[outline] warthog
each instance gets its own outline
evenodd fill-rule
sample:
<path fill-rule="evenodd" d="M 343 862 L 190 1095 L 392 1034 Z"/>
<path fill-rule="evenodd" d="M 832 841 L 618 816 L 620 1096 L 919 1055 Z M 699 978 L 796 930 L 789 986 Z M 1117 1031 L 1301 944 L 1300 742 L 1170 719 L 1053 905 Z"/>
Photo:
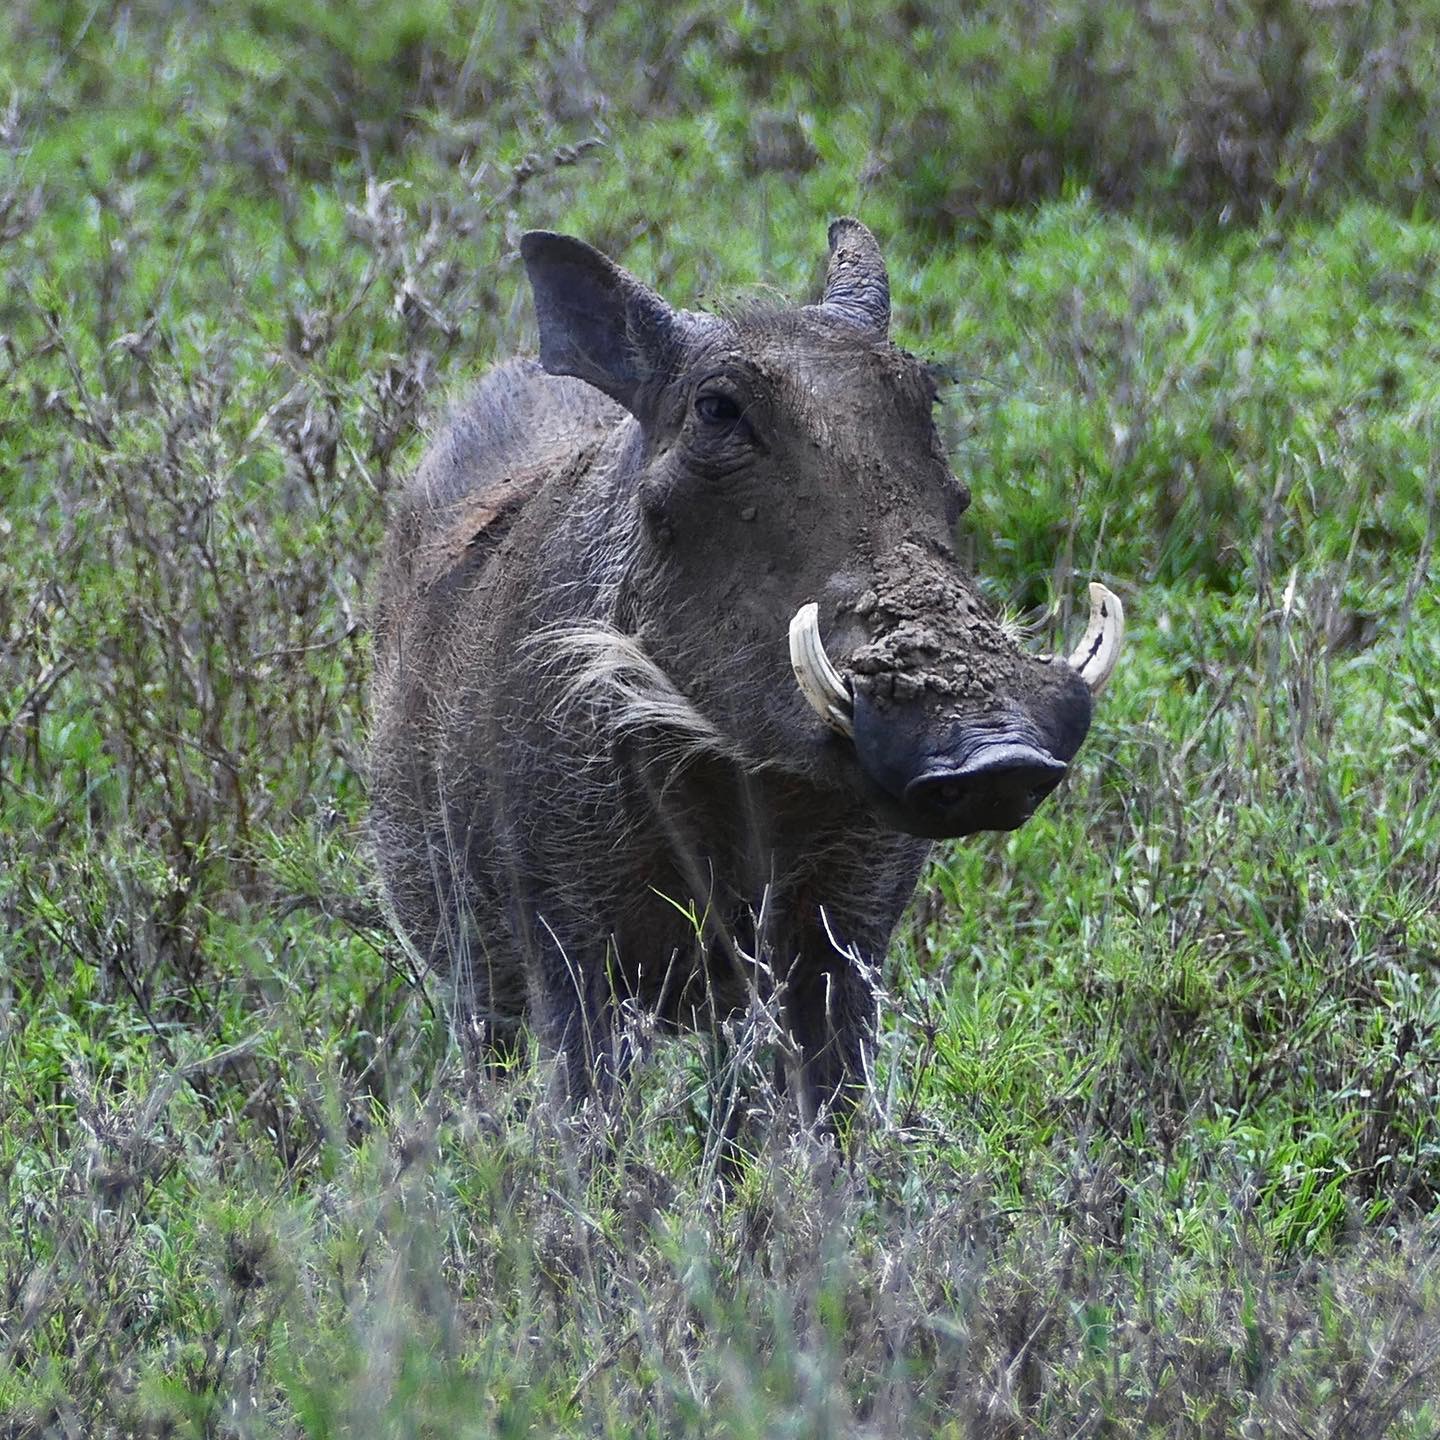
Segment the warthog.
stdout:
<path fill-rule="evenodd" d="M 929 368 L 889 341 L 889 278 L 873 235 L 856 220 L 834 222 L 823 299 L 816 306 L 750 306 L 719 315 L 679 311 L 592 247 L 556 233 L 530 232 L 520 245 L 539 315 L 540 357 L 492 369 L 435 440 L 394 514 L 378 604 L 372 765 L 374 838 L 395 918 L 419 954 L 453 979 L 460 1018 L 472 1034 L 503 1045 L 527 1017 L 576 1097 L 614 1069 L 618 1006 L 631 1000 L 668 1023 L 709 1026 L 766 991 L 786 1032 L 787 1081 L 806 1115 L 854 1100 L 876 1023 L 875 973 L 934 838 L 1019 827 L 1067 771 L 1119 648 L 1122 619 L 1115 597 L 1093 585 L 1090 631 L 1069 660 L 1022 653 L 955 560 L 951 534 L 970 497 L 948 463 L 932 417 L 937 387 Z"/>

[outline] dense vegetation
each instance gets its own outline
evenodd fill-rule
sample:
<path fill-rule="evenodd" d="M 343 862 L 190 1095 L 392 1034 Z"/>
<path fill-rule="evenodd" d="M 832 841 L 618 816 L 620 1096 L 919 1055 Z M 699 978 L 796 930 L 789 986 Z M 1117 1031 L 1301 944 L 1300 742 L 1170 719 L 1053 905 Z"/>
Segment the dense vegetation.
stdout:
<path fill-rule="evenodd" d="M 1437 476 L 1440 8 L 1271 1 L 951 6 L 933 0 L 763 7 L 289 0 L 23 0 L 0 11 L 0 1214 L 0 1433 L 7 1435 L 1433 1435 L 1440 1424 L 1440 624 Z M 742 1176 L 718 1186 L 703 1046 L 656 1045 L 620 1118 L 557 1116 L 533 1067 L 473 1086 L 431 992 L 383 924 L 364 839 L 365 597 L 387 501 L 449 393 L 533 335 L 514 245 L 533 224 L 585 235 L 681 302 L 762 286 L 812 292 L 831 214 L 861 213 L 888 251 L 901 340 L 953 369 L 945 424 L 975 499 L 964 534 L 995 596 L 1058 642 L 1084 578 L 1098 574 L 1127 598 L 1133 638 L 1074 779 L 1023 832 L 944 848 L 894 950 L 878 1089 L 844 1156 L 797 1133 L 761 1082 Z"/>

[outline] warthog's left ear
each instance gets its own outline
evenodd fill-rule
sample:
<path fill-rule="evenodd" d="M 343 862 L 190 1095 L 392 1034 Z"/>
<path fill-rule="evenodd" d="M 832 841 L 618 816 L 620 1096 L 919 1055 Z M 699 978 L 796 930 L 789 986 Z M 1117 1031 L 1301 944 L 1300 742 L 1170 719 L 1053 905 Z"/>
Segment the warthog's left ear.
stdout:
<path fill-rule="evenodd" d="M 542 231 L 525 233 L 520 246 L 534 294 L 539 331 L 541 363 L 550 374 L 574 376 L 592 384 L 634 413 L 642 386 L 665 369 L 677 338 L 681 319 L 661 297 L 594 248 L 575 238 Z"/>

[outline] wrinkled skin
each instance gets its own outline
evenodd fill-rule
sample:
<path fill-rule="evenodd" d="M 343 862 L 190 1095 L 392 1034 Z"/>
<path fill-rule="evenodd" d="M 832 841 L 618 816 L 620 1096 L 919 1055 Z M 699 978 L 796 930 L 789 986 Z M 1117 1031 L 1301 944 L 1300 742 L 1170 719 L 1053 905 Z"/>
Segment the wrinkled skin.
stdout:
<path fill-rule="evenodd" d="M 374 832 L 383 875 L 399 924 L 424 959 L 454 979 L 459 1016 L 477 1039 L 502 1043 L 528 1015 L 577 1097 L 613 1069 L 616 1004 L 630 998 L 672 1023 L 706 1026 L 773 985 L 798 1059 L 788 1075 L 805 1115 L 850 1102 L 861 1083 L 875 1023 L 874 975 L 934 838 L 1016 826 L 1063 773 L 1089 725 L 1089 693 L 1069 668 L 1020 653 L 954 560 L 951 534 L 969 496 L 950 468 L 933 422 L 934 385 L 925 367 L 885 338 L 889 294 L 873 239 L 856 222 L 836 222 L 825 304 L 718 316 L 680 313 L 592 249 L 560 236 L 530 235 L 523 246 L 540 320 L 541 361 L 502 364 L 479 385 L 435 442 L 394 514 L 378 608 L 373 752 Z M 785 636 L 791 615 L 814 599 L 829 657 L 854 690 L 854 743 L 825 726 L 794 683 Z"/>

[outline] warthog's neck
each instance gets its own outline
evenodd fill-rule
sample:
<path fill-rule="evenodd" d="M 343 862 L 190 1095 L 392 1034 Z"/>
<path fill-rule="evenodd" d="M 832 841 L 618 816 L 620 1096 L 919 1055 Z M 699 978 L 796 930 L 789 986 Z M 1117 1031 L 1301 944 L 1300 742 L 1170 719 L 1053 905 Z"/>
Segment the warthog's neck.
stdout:
<path fill-rule="evenodd" d="M 621 612 L 622 595 L 639 556 L 642 521 L 634 497 L 634 469 L 643 451 L 639 424 L 624 414 L 594 450 L 584 457 L 583 473 L 562 475 L 539 498 L 535 538 L 535 628 L 597 623 L 624 628 Z"/>

